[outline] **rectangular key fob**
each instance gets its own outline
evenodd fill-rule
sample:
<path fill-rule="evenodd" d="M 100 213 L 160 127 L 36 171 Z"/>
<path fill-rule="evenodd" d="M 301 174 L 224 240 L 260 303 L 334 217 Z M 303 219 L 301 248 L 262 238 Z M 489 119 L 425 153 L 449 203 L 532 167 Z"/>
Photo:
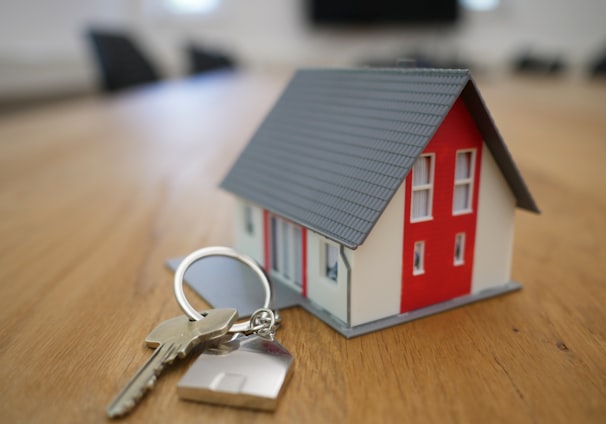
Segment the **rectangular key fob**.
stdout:
<path fill-rule="evenodd" d="M 293 357 L 281 344 L 274 340 L 257 334 L 246 336 L 240 336 L 215 348 L 206 349 L 196 360 L 177 385 L 178 395 L 183 399 L 240 407 L 265 410 L 275 410 L 282 392 L 291 376 Z"/>

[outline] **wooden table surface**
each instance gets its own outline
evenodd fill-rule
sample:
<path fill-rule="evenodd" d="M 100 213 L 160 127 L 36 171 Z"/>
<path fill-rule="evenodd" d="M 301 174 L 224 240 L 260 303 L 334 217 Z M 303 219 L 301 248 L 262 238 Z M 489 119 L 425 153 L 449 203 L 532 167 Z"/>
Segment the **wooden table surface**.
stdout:
<path fill-rule="evenodd" d="M 0 118 L 0 422 L 106 423 L 105 409 L 109 401 L 152 352 L 142 342 L 149 331 L 162 320 L 181 314 L 172 292 L 172 278 L 163 261 L 204 246 L 231 244 L 232 198 L 217 185 L 287 81 L 287 75 L 224 74 L 174 82 L 114 97 L 78 100 Z M 284 323 L 276 338 L 295 355 L 295 373 L 275 414 L 185 402 L 176 395 L 176 383 L 192 361 L 180 361 L 168 369 L 142 403 L 124 422 L 280 422 L 307 423 L 376 422 L 579 423 L 606 423 L 606 84 L 586 81 L 496 78 L 479 82 L 480 89 L 543 214 L 517 213 L 512 277 L 525 285 L 521 291 L 350 340 L 344 338 L 298 307 L 282 311 Z"/>

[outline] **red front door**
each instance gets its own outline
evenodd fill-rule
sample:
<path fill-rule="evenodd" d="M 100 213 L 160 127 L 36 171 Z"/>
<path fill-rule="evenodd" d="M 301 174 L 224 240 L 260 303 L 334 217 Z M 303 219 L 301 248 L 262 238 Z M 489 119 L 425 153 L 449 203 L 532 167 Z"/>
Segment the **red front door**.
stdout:
<path fill-rule="evenodd" d="M 473 266 L 480 169 L 483 142 L 480 134 L 462 100 L 458 99 L 440 127 L 407 177 L 405 184 L 404 243 L 403 248 L 401 312 L 407 312 L 470 293 Z"/>

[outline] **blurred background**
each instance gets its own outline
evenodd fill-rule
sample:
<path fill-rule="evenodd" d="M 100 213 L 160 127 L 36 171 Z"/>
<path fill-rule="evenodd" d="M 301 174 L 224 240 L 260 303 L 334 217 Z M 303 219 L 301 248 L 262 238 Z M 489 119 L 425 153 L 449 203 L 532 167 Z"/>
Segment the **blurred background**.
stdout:
<path fill-rule="evenodd" d="M 594 77 L 603 74 L 606 60 L 606 0 L 565 0 L 376 0 L 371 2 L 355 0 L 3 0 L 0 4 L 0 112 L 69 97 L 116 91 L 141 83 L 178 78 L 219 68 L 265 69 L 313 66 L 390 66 L 398 58 L 414 58 L 420 66 L 470 67 L 483 75 L 507 72 L 526 72 L 547 75 Z M 115 76 L 116 70 L 127 77 Z"/>

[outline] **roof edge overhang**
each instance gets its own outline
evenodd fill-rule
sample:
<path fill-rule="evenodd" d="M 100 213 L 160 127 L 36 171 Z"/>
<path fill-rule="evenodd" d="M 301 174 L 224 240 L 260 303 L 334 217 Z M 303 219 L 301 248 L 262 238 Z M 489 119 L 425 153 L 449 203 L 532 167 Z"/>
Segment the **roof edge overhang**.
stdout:
<path fill-rule="evenodd" d="M 494 158 L 501 172 L 506 180 L 516 199 L 516 207 L 535 213 L 541 213 L 538 207 L 501 136 L 475 83 L 471 77 L 464 88 L 460 96 L 468 109 L 482 135 L 487 146 Z"/>

